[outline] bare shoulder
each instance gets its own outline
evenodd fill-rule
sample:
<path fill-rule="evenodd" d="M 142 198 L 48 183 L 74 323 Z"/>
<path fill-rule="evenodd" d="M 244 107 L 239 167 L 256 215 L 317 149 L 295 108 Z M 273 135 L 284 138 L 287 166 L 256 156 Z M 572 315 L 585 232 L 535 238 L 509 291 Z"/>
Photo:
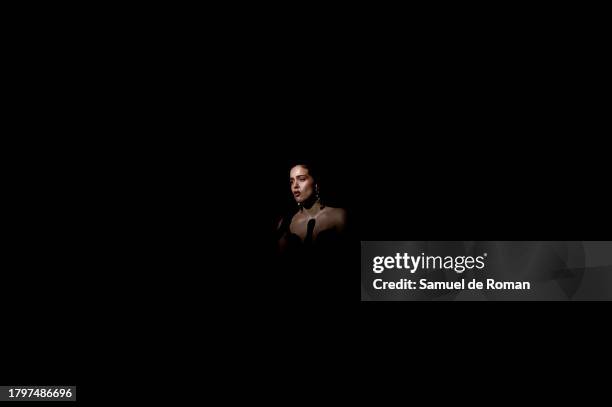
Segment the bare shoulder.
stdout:
<path fill-rule="evenodd" d="M 328 213 L 328 216 L 333 219 L 344 220 L 346 220 L 346 210 L 342 208 L 338 208 L 326 206 L 325 208 Z"/>
<path fill-rule="evenodd" d="M 347 213 L 345 209 L 332 207 L 327 206 L 325 209 L 326 213 L 326 217 L 330 224 L 337 229 L 341 231 L 345 228 L 347 220 Z"/>

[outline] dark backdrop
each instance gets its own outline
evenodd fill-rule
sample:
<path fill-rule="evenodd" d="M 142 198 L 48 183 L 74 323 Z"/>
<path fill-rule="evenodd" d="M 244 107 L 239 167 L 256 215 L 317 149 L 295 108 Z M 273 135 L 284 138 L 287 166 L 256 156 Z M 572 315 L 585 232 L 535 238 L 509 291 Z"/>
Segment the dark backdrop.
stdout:
<path fill-rule="evenodd" d="M 470 132 L 463 126 L 448 126 L 435 130 L 405 124 L 392 130 L 384 126 L 364 128 L 349 137 L 330 134 L 288 135 L 282 142 L 289 147 L 276 149 L 263 166 L 266 180 L 265 192 L 272 203 L 268 209 L 271 219 L 294 205 L 289 191 L 288 168 L 293 160 L 305 157 L 319 166 L 324 177 L 321 181 L 322 194 L 335 204 L 348 208 L 358 227 L 360 240 L 605 240 L 610 228 L 610 218 L 605 196 L 608 182 L 602 143 L 593 136 L 579 132 L 557 136 L 519 132 L 507 134 L 500 129 L 487 131 Z M 320 145 L 314 150 L 304 146 L 311 143 Z"/>

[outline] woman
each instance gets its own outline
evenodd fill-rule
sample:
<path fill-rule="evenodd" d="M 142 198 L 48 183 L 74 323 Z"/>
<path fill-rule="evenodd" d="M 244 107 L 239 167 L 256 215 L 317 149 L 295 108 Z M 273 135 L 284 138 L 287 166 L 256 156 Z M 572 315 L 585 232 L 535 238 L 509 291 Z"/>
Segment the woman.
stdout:
<path fill-rule="evenodd" d="M 334 252 L 340 249 L 343 241 L 346 229 L 346 211 L 341 208 L 336 208 L 325 205 L 321 200 L 318 180 L 311 166 L 306 164 L 299 164 L 292 167 L 290 171 L 290 188 L 298 208 L 296 213 L 286 217 L 279 222 L 278 229 L 279 240 L 278 247 L 281 254 L 298 256 L 302 258 L 294 260 L 314 261 L 318 260 L 325 261 L 321 256 L 333 256 Z"/>

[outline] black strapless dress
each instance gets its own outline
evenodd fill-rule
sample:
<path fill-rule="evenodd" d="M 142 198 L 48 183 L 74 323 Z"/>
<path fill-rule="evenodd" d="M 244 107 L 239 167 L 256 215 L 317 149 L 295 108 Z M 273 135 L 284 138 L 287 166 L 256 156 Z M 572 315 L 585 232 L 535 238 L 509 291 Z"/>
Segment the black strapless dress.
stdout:
<path fill-rule="evenodd" d="M 346 247 L 346 238 L 332 229 L 321 231 L 314 239 L 313 232 L 315 224 L 315 220 L 311 219 L 307 227 L 307 233 L 303 242 L 298 235 L 287 231 L 285 235 L 287 242 L 287 247 L 281 258 L 282 270 L 289 271 L 315 272 L 324 271 L 332 271 L 341 267 L 345 259 Z"/>

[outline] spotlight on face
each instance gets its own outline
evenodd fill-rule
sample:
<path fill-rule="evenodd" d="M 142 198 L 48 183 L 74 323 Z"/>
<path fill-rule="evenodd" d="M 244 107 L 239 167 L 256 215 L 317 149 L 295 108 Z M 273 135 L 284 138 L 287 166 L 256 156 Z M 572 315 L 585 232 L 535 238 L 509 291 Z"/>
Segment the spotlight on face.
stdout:
<path fill-rule="evenodd" d="M 312 197 L 315 192 L 316 186 L 314 178 L 312 177 L 308 168 L 302 165 L 295 165 L 290 171 L 290 181 L 291 191 L 297 203 L 302 203 Z"/>

